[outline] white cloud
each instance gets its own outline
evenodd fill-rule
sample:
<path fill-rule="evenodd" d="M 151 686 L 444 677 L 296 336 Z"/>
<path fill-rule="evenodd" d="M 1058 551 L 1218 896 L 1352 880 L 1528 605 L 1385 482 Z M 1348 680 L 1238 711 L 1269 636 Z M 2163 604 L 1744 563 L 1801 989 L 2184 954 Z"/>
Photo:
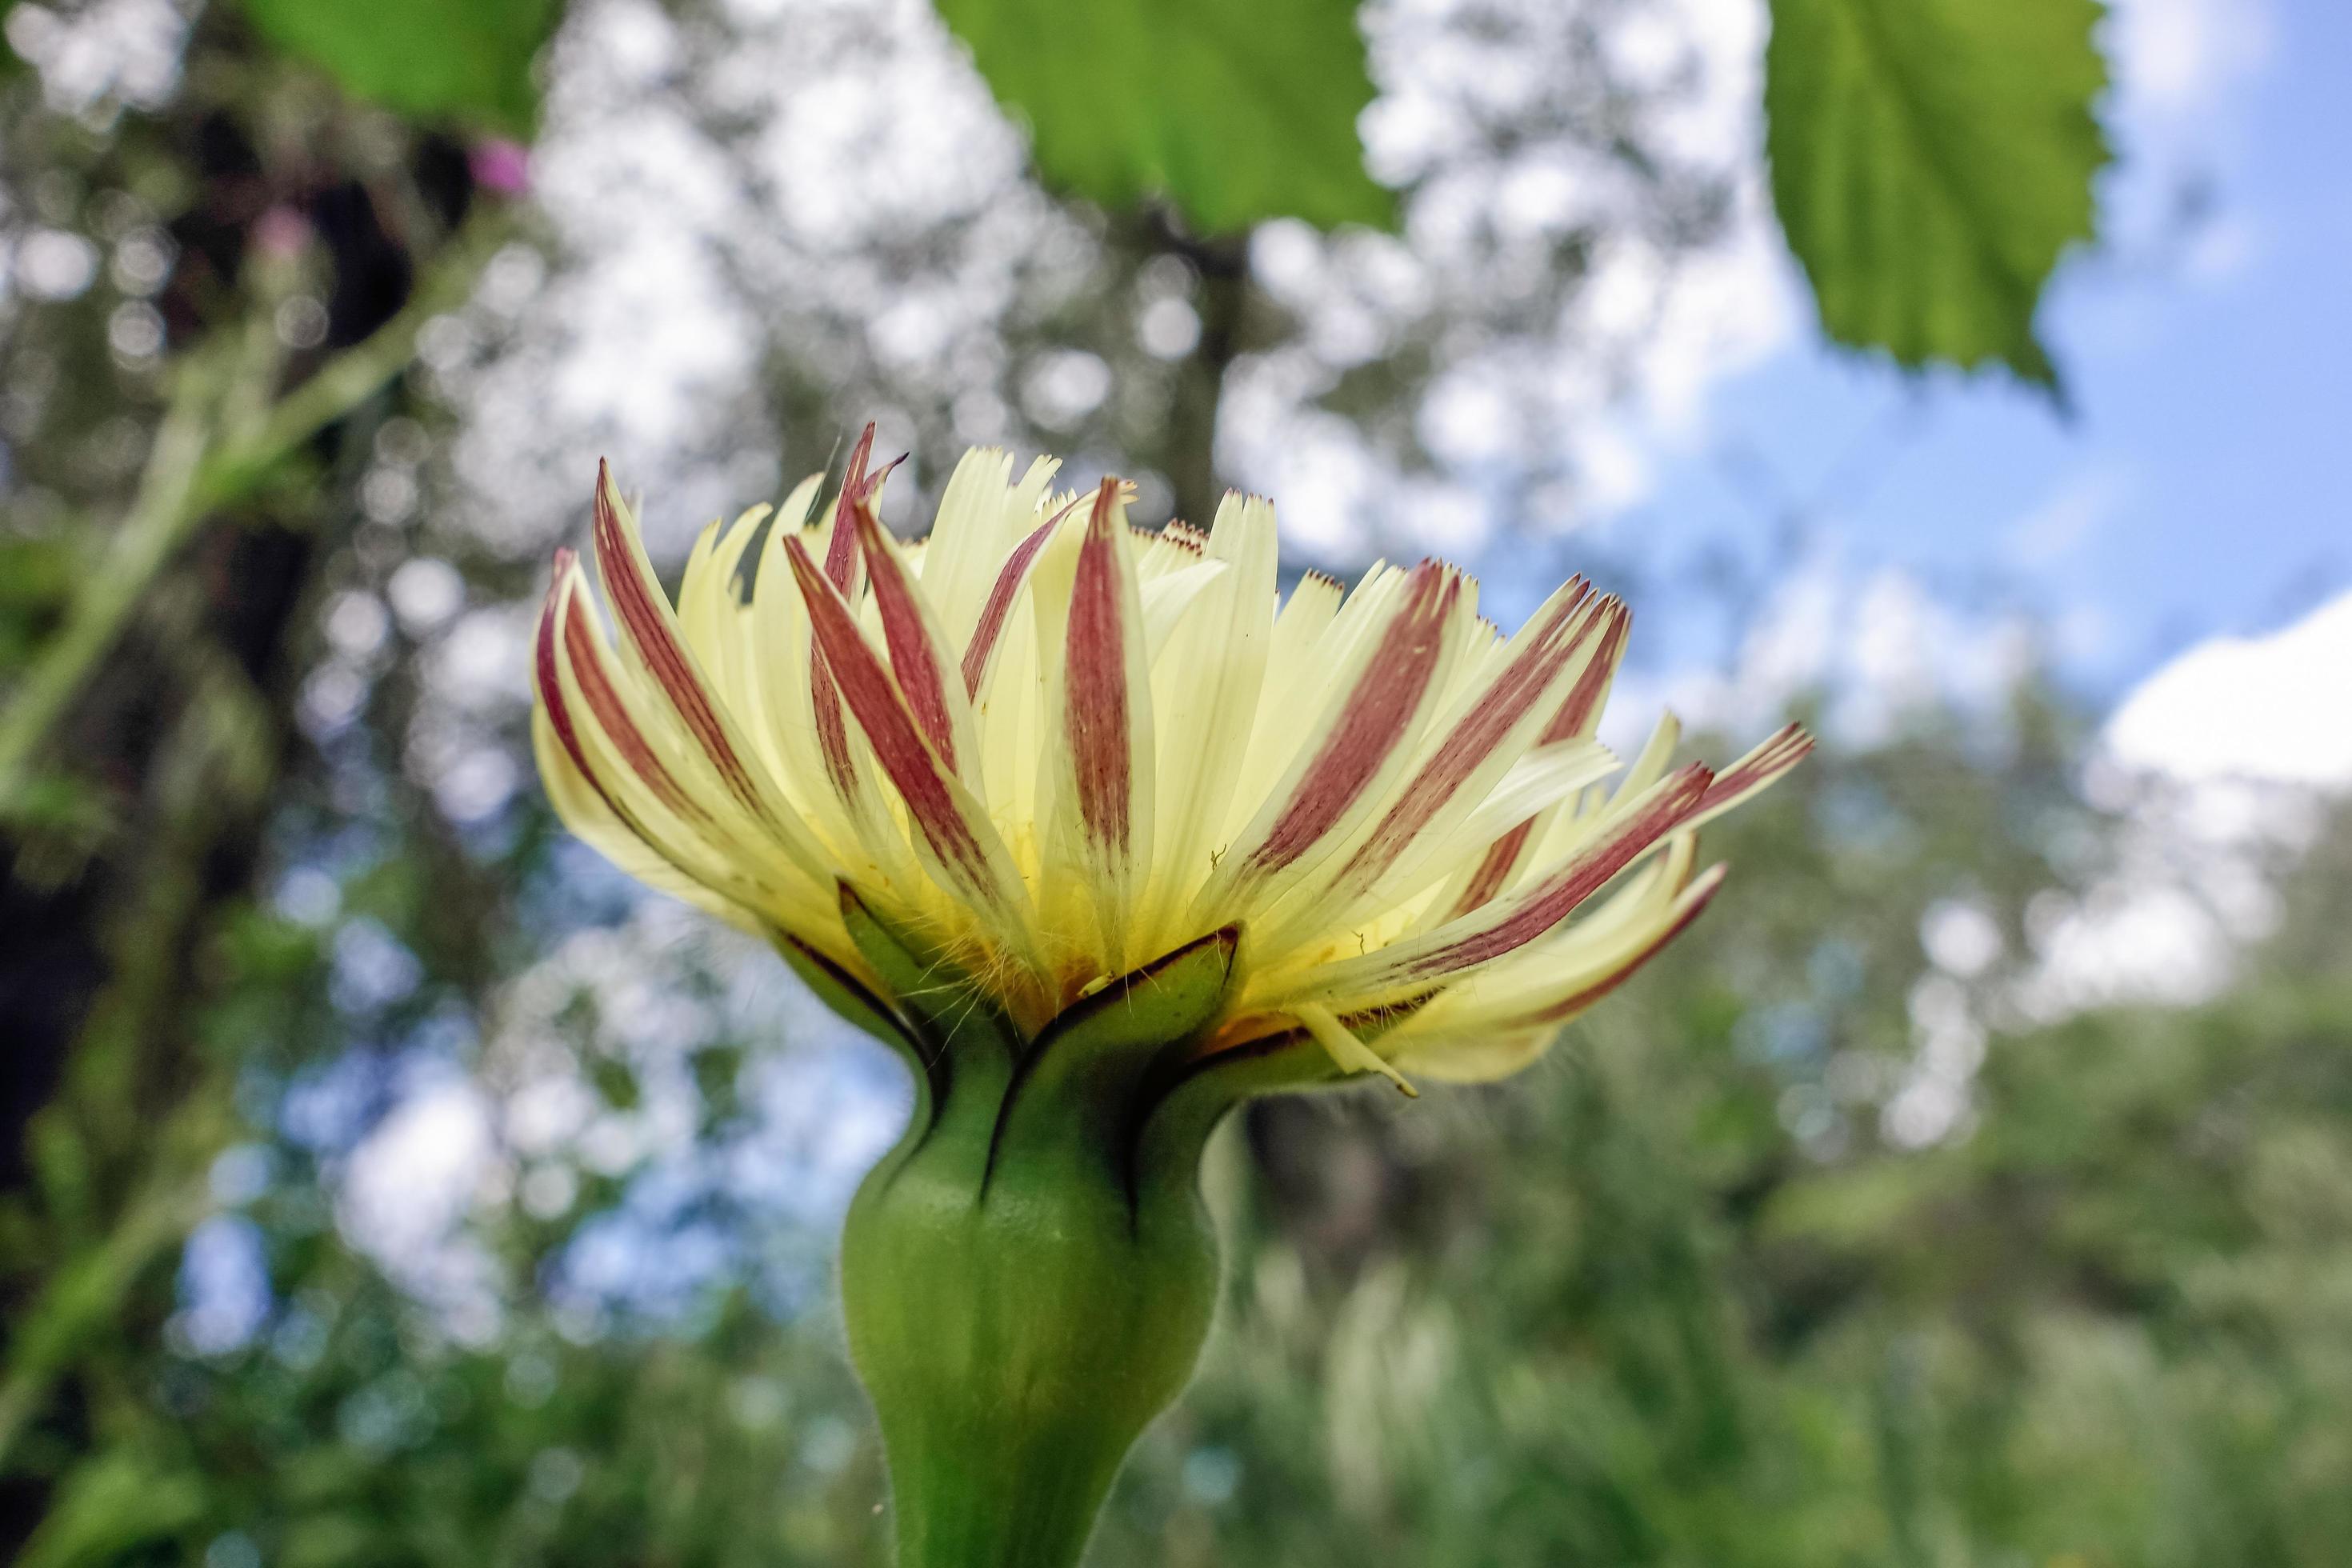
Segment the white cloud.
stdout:
<path fill-rule="evenodd" d="M 2265 226 L 2239 209 L 2214 215 L 2189 238 L 2182 264 L 2184 277 L 2192 282 L 2210 289 L 2222 288 L 2248 275 L 2265 258 L 2267 242 Z"/>
<path fill-rule="evenodd" d="M 2213 637 L 2176 658 L 2131 691 L 2109 718 L 2084 783 L 2092 801 L 2124 816 L 2115 871 L 2079 894 L 2048 891 L 2028 911 L 2038 963 L 2011 999 L 2025 1016 L 2040 1019 L 2123 999 L 2189 1004 L 2220 994 L 2235 972 L 2239 952 L 2273 931 L 2280 910 L 2273 879 L 2279 856 L 2293 856 L 2309 838 L 2316 795 L 2352 790 L 2352 594 L 2345 595 L 2289 626 L 2263 637 Z"/>
<path fill-rule="evenodd" d="M 2104 731 L 2106 750 L 2115 762 L 2128 769 L 2189 783 L 2243 781 L 2337 791 L 2352 788 L 2352 593 L 2347 593 L 2285 628 L 2257 637 L 2221 637 L 2198 644 L 2149 676 L 2119 705 Z"/>
<path fill-rule="evenodd" d="M 2162 116 L 2191 116 L 2214 108 L 2220 99 L 2260 73 L 2273 57 L 2276 32 L 2267 0 L 2116 0 L 2108 35 L 2119 78 L 2135 106 Z"/>

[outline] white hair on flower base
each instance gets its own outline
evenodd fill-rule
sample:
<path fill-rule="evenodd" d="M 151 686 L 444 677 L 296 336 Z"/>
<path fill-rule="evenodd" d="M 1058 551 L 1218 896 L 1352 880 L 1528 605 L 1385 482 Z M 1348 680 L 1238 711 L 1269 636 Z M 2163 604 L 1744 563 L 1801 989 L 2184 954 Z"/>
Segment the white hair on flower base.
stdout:
<path fill-rule="evenodd" d="M 1278 604 L 1275 515 L 1265 500 L 1228 495 L 1211 528 L 1132 529 L 1116 480 L 1081 496 L 1050 493 L 1057 464 L 978 449 L 958 465 L 928 541 L 901 544 L 877 521 L 869 426 L 821 517 L 814 478 L 772 520 L 764 507 L 704 531 L 673 609 L 648 565 L 632 511 L 600 471 L 593 546 L 617 635 L 607 634 L 578 562 L 561 552 L 536 640 L 534 732 L 542 776 L 565 824 L 633 875 L 768 938 L 864 1006 L 887 1015 L 896 1002 L 844 924 L 845 898 L 912 933 L 979 983 L 1031 1035 L 1076 999 L 1192 940 L 1233 927 L 1240 938 L 1230 1002 L 1202 1057 L 1280 1035 L 1311 1037 L 1346 1070 L 1477 1079 L 1514 1070 L 1688 925 L 1720 885 L 1722 868 L 1697 872 L 1695 830 L 1794 767 L 1812 742 L 1791 726 L 1723 772 L 1670 764 L 1679 731 L 1670 716 L 1612 788 L 1617 761 L 1592 739 L 1630 626 L 1624 604 L 1573 579 L 1507 639 L 1476 615 L 1477 583 L 1444 563 L 1372 567 L 1352 591 L 1310 573 Z"/>

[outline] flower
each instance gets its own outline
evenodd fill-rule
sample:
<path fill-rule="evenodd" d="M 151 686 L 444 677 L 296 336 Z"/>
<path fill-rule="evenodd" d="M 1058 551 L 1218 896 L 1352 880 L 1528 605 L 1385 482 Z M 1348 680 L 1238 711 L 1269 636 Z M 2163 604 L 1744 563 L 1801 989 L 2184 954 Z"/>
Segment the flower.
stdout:
<path fill-rule="evenodd" d="M 1625 605 L 1573 579 L 1507 638 L 1477 615 L 1476 581 L 1442 563 L 1373 567 L 1353 591 L 1309 573 L 1277 608 L 1275 515 L 1265 500 L 1229 495 L 1210 529 L 1134 530 L 1115 480 L 1082 496 L 1049 494 L 1057 465 L 974 450 L 954 471 L 929 540 L 900 544 L 878 522 L 868 427 L 835 502 L 810 525 L 819 481 L 701 534 L 673 610 L 646 561 L 633 512 L 604 472 L 594 495 L 594 553 L 620 635 L 606 635 L 578 563 L 562 553 L 537 633 L 535 736 L 541 772 L 562 820 L 626 871 L 779 943 L 859 1021 L 897 1026 L 907 1003 L 845 923 L 845 899 L 979 984 L 1024 1037 L 1118 975 L 1219 931 L 1237 943 L 1231 990 L 1194 1049 L 1201 1061 L 1274 1037 L 1322 1049 L 1344 1071 L 1475 1080 L 1514 1070 L 1688 925 L 1721 885 L 1722 868 L 1696 872 L 1696 829 L 1793 767 L 1811 743 L 1792 725 L 1723 772 L 1670 763 L 1679 734 L 1670 715 L 1612 787 L 1617 760 L 1592 739 L 1630 626 Z"/>
<path fill-rule="evenodd" d="M 869 426 L 818 522 L 819 480 L 701 535 L 673 608 L 650 570 L 631 510 L 604 472 L 594 495 L 594 552 L 619 635 L 608 635 L 578 563 L 561 553 L 534 646 L 535 746 L 551 799 L 571 828 L 631 873 L 766 938 L 833 1007 L 902 1053 L 919 1096 L 905 1139 L 863 1182 L 845 1223 L 841 1281 L 850 1348 L 884 1430 L 904 1568 L 1068 1568 L 1134 1438 L 1187 1383 L 1215 1309 L 1219 1244 L 1197 1188 L 1201 1150 L 1221 1117 L 1252 1095 L 1365 1077 L 1486 1079 L 1512 1070 L 1666 944 L 1714 896 L 1722 871 L 1696 872 L 1696 829 L 1793 767 L 1811 742 L 1791 727 L 1723 772 L 1670 763 L 1679 734 L 1669 718 L 1625 771 L 1592 737 L 1629 629 L 1625 605 L 1573 580 L 1507 638 L 1476 615 L 1476 583 L 1441 563 L 1372 569 L 1353 591 L 1308 574 L 1277 607 L 1276 526 L 1267 502 L 1228 496 L 1210 529 L 1133 530 L 1117 480 L 1078 496 L 1049 494 L 1057 466 L 980 450 L 956 468 L 928 541 L 901 545 L 879 523 Z"/>

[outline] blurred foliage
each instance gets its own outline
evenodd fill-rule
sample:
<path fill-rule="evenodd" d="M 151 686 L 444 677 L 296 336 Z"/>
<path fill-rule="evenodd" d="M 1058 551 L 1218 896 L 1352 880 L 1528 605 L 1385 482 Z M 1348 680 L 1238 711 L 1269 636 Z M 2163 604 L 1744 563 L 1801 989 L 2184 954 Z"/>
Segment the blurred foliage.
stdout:
<path fill-rule="evenodd" d="M 1992 736 L 1933 714 L 1887 745 L 1825 757 L 1712 840 L 1738 869 L 1732 892 L 1679 946 L 1521 1080 L 1406 1108 L 1377 1093 L 1264 1106 L 1223 1143 L 1212 1184 L 1235 1256 L 1226 1312 L 1199 1384 L 1139 1452 L 1094 1557 L 1108 1564 L 1770 1565 L 2004 1563 L 2131 1568 L 2333 1564 L 2347 1527 L 2352 1395 L 2352 955 L 2344 921 L 2296 921 L 2248 958 L 2242 985 L 2195 1008 L 2112 1007 L 1991 1028 L 1960 1115 L 1924 1144 L 1890 1136 L 1889 1105 L 1924 1071 L 1919 986 L 1960 985 L 1988 1018 L 2031 963 L 2035 897 L 2100 875 L 2125 827 L 2082 805 L 2069 784 L 2077 735 L 2063 712 L 2023 701 Z M 740 1268 L 711 1278 L 677 1310 L 582 1316 L 557 1286 L 565 1258 L 651 1172 L 588 1179 L 560 1212 L 478 1206 L 471 1228 L 528 1288 L 492 1331 L 460 1332 L 352 1250 L 331 1209 L 335 1161 L 278 1126 L 251 1128 L 210 1178 L 227 1222 L 251 1229 L 268 1262 L 269 1309 L 232 1345 L 192 1343 L 184 1290 L 152 1250 L 108 1312 L 81 1319 L 54 1353 L 76 1396 L 34 1424 L 13 1464 L 56 1485 L 26 1563 L 845 1564 L 884 1562 L 879 1462 L 822 1291 L 782 1301 Z M 206 938 L 211 984 L 191 1024 L 247 1101 L 320 1070 L 310 1047 L 336 1007 L 331 949 L 287 917 L 230 906 Z M 82 1109 L 48 1118 L 42 1194 L 8 1212 L 10 1276 L 45 1271 L 76 1198 Z M 357 901 L 430 960 L 408 1013 L 428 1017 L 458 984 L 441 901 L 409 873 Z M 1999 956 L 1965 979 L 1937 970 L 1919 937 L 1935 906 L 1964 898 L 2000 932 Z M 2293 914 L 2340 913 L 2352 822 L 2338 821 L 2282 895 Z M 703 1139 L 741 1118 L 742 1058 L 714 1038 L 693 1063 Z M 640 1090 L 600 1058 L 594 1009 L 569 1006 L 562 1027 L 615 1113 L 632 1114 Z M 259 1162 L 271 1176 L 239 1192 L 223 1171 Z M 747 1238 L 792 1221 L 741 1215 Z"/>
<path fill-rule="evenodd" d="M 2093 38 L 2097 0 L 1773 0 L 1764 93 L 1773 196 L 1786 236 L 1813 288 L 1826 333 L 1845 345 L 1886 350 L 1901 366 L 2003 364 L 2028 381 L 2056 387 L 2057 371 L 2032 328 L 2042 290 L 2065 248 L 2095 236 L 2093 180 L 2108 153 L 2094 111 L 2107 74 Z M 1272 217 L 1393 227 L 1398 198 L 1366 172 L 1357 122 L 1374 92 L 1353 0 L 1120 0 L 1034 10 L 975 0 L 939 0 L 1004 108 L 1029 127 L 1039 175 L 1052 186 L 1118 212 L 1162 198 L 1200 235 L 1230 236 Z M 352 95 L 415 117 L 529 136 L 537 118 L 536 58 L 562 17 L 564 0 L 375 0 L 361 5 L 243 0 L 255 26 L 280 49 L 320 68 Z"/>
<path fill-rule="evenodd" d="M 2004 364 L 2024 379 L 2055 388 L 2058 374 L 2032 325 L 2042 290 L 2064 249 L 2095 235 L 2093 181 L 2108 154 L 2094 110 L 2107 78 L 2092 34 L 2102 12 L 2095 0 L 1773 0 L 1765 96 L 1774 202 L 1790 246 L 1811 280 L 1825 331 L 1842 344 L 1886 350 L 1901 366 Z"/>
<path fill-rule="evenodd" d="M 1235 1487 L 1202 1561 L 1478 1564 L 2318 1564 L 2338 1561 L 2351 1502 L 2336 1481 L 2352 1445 L 2345 1310 L 2352 1270 L 2352 939 L 2303 925 L 2252 959 L 2239 989 L 2196 1008 L 2116 1007 L 1992 1030 L 1960 1120 L 1918 1149 L 1883 1135 L 1906 1079 L 1920 1072 L 1917 987 L 1957 984 L 1923 962 L 1917 937 L 1930 906 L 1958 892 L 1994 921 L 2007 956 L 1966 984 L 1988 1014 L 2029 952 L 2032 884 L 2077 875 L 2103 827 L 2066 797 L 2058 750 L 1976 759 L 1927 735 L 1869 755 L 1830 758 L 1715 842 L 1737 869 L 1726 904 L 1537 1073 L 1420 1125 L 1371 1100 L 1342 1115 L 1273 1107 L 1257 1120 L 1259 1249 L 1242 1275 L 1224 1352 L 1186 1406 L 1184 1439 L 1230 1455 Z M 2347 821 L 2289 895 L 2339 900 Z M 1118 1561 L 1146 1562 L 1161 1516 L 1138 1479 Z"/>
<path fill-rule="evenodd" d="M 1325 227 L 1349 222 L 1388 227 L 1395 219 L 1395 197 L 1366 174 L 1355 121 L 1373 97 L 1353 0 L 1118 0 L 1032 10 L 980 0 L 940 0 L 942 16 L 965 41 L 1001 101 L 1030 125 L 1039 172 L 1048 182 L 1115 209 L 1165 195 L 1203 233 L 1229 234 L 1273 217 L 1296 216 Z"/>
<path fill-rule="evenodd" d="M 527 137 L 534 127 L 538 97 L 532 64 L 562 16 L 563 0 L 369 0 L 364 4 L 320 4 L 315 0 L 242 0 L 256 26 L 279 47 L 324 69 L 351 94 L 415 117 L 439 117 Z"/>

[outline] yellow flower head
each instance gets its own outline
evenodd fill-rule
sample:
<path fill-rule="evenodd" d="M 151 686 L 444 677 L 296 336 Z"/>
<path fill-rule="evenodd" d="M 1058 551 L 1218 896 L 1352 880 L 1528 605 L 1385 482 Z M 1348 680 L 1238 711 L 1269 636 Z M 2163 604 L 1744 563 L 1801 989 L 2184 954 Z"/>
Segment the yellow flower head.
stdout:
<path fill-rule="evenodd" d="M 608 634 L 578 563 L 561 553 L 536 639 L 534 731 L 541 773 L 563 821 L 630 873 L 774 941 L 835 1005 L 868 1026 L 895 1031 L 922 1000 L 857 935 L 867 921 L 978 989 L 1024 1037 L 1117 978 L 1203 940 L 1228 949 L 1227 984 L 1192 1057 L 1320 1047 L 1343 1070 L 1477 1079 L 1510 1071 L 1673 939 L 1717 891 L 1723 868 L 1696 873 L 1696 829 L 1793 767 L 1811 742 L 1791 726 L 1725 771 L 1670 764 L 1679 731 L 1670 716 L 1624 770 L 1592 737 L 1629 631 L 1625 605 L 1571 580 L 1507 638 L 1477 615 L 1477 583 L 1445 563 L 1373 567 L 1353 590 L 1310 574 L 1280 598 L 1274 510 L 1263 500 L 1229 495 L 1210 528 L 1133 529 L 1116 480 L 1081 496 L 1051 493 L 1057 464 L 976 449 L 954 471 L 928 541 L 900 544 L 877 521 L 868 427 L 829 507 L 810 479 L 770 524 L 764 507 L 703 532 L 673 608 L 650 569 L 631 509 L 600 474 L 593 547 L 616 631 Z"/>

